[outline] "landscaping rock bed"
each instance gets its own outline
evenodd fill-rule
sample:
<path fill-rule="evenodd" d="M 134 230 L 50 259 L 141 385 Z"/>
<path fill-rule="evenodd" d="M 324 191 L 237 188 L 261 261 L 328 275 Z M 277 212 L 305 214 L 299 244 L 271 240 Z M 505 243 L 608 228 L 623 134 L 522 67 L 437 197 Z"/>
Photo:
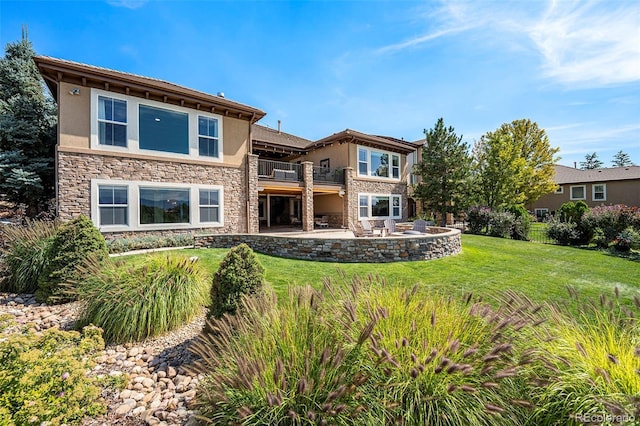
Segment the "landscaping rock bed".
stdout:
<path fill-rule="evenodd" d="M 119 391 L 105 390 L 102 395 L 108 404 L 108 413 L 101 418 L 85 419 L 83 425 L 172 425 L 193 424 L 193 411 L 189 409 L 189 403 L 194 399 L 200 377 L 191 374 L 184 368 L 193 361 L 194 357 L 188 350 L 189 343 L 201 332 L 205 319 L 205 310 L 195 320 L 179 329 L 165 335 L 134 344 L 116 345 L 109 345 L 98 355 L 95 366 L 89 374 L 96 376 L 125 376 L 126 387 Z M 72 329 L 79 314 L 80 306 L 78 302 L 51 306 L 37 303 L 33 295 L 23 295 L 0 293 L 0 315 L 7 314 L 12 315 L 18 324 L 30 324 L 37 332 L 53 327 L 67 330 Z M 17 332 L 19 325 L 5 330 L 0 335 Z"/>

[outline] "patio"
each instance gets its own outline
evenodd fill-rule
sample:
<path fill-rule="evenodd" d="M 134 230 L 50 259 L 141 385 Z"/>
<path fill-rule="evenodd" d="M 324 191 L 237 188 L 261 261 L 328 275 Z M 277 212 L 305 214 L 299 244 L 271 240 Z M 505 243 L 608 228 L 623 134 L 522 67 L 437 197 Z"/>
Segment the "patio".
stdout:
<path fill-rule="evenodd" d="M 298 229 L 287 232 L 282 229 L 273 233 L 247 234 L 216 234 L 195 236 L 195 248 L 230 248 L 244 242 L 254 250 L 261 253 L 287 258 L 333 262 L 374 263 L 427 260 L 440 258 L 461 252 L 461 232 L 457 229 L 430 227 L 429 233 L 419 234 L 394 234 L 383 237 L 379 236 L 356 238 L 352 231 L 340 229 L 320 229 L 309 232 L 303 232 Z"/>

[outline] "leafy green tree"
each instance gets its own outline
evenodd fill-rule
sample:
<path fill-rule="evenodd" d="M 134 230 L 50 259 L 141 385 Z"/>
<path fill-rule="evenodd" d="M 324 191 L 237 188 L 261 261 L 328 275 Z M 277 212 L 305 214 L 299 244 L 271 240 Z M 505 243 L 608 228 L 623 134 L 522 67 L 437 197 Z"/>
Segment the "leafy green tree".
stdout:
<path fill-rule="evenodd" d="M 35 54 L 31 43 L 24 36 L 21 41 L 7 44 L 4 58 L 0 58 L 0 197 L 14 203 L 22 203 L 27 205 L 27 214 L 32 216 L 45 208 L 47 201 L 54 197 L 54 149 L 56 141 L 56 128 L 57 116 L 55 104 L 46 93 L 43 81 L 33 60 Z"/>
<path fill-rule="evenodd" d="M 581 169 L 589 170 L 590 169 L 596 169 L 600 168 L 605 164 L 596 157 L 598 157 L 596 152 L 591 153 L 593 154 L 586 154 L 585 157 L 585 161 L 581 162 L 580 161 L 580 165 Z"/>
<path fill-rule="evenodd" d="M 453 127 L 445 127 L 443 119 L 439 118 L 434 128 L 429 130 L 425 130 L 426 140 L 422 150 L 422 160 L 415 165 L 414 173 L 420 175 L 422 179 L 415 187 L 415 196 L 422 201 L 428 210 L 440 213 L 442 222 L 446 224 L 446 214 L 461 211 L 467 207 L 471 159 L 468 152 L 469 146 L 462 142 L 462 136 L 457 136 Z"/>
<path fill-rule="evenodd" d="M 493 208 L 500 208 L 531 203 L 547 193 L 553 192 L 556 187 L 554 180 L 554 164 L 559 159 L 555 156 L 560 149 L 551 147 L 545 131 L 529 119 L 522 119 L 501 125 L 496 131 L 486 133 L 475 145 L 473 151 L 473 165 L 472 169 L 476 199 L 475 201 Z"/>
<path fill-rule="evenodd" d="M 612 162 L 613 167 L 622 167 L 634 165 L 633 164 L 629 155 L 621 150 L 614 155 Z"/>

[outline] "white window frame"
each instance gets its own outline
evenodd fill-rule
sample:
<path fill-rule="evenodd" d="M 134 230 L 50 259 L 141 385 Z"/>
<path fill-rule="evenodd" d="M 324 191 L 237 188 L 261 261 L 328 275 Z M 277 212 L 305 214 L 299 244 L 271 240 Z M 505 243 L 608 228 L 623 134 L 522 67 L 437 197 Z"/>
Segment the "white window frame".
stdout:
<path fill-rule="evenodd" d="M 129 181 L 114 179 L 91 179 L 91 217 L 95 226 L 103 232 L 143 231 L 204 228 L 224 227 L 224 189 L 223 185 L 190 184 L 170 182 Z M 140 188 L 175 189 L 188 189 L 190 202 L 189 209 L 189 223 L 144 224 L 140 224 Z M 128 225 L 100 225 L 98 188 L 105 185 L 110 186 L 128 187 L 128 215 L 127 219 Z M 219 191 L 219 222 L 200 222 L 199 189 L 214 190 Z"/>
<path fill-rule="evenodd" d="M 199 129 L 199 122 L 197 128 L 198 148 L 198 156 L 206 158 L 218 158 L 220 155 L 220 121 L 216 118 L 209 116 L 198 114 L 197 118 L 198 122 L 201 117 L 208 120 L 214 120 L 217 122 L 218 132 L 218 137 L 213 137 L 208 135 L 200 134 Z M 200 149 L 200 138 L 216 141 L 217 143 L 217 156 L 201 155 L 199 151 Z"/>
<path fill-rule="evenodd" d="M 592 184 L 592 200 L 598 202 L 607 200 L 607 195 L 606 184 L 604 183 L 595 183 L 597 184 Z M 600 193 L 601 192 L 603 194 L 603 198 L 596 198 L 596 192 Z M 601 186 L 603 191 L 596 191 L 596 187 L 598 187 Z"/>
<path fill-rule="evenodd" d="M 126 99 L 121 98 L 110 94 L 108 95 L 100 95 L 96 96 L 96 115 L 97 125 L 96 132 L 98 145 L 101 147 L 107 147 L 107 149 L 114 148 L 126 149 L 128 145 L 129 121 L 129 104 Z M 121 122 L 113 120 L 101 119 L 99 117 L 99 98 L 101 97 L 112 100 L 124 102 L 126 111 L 126 122 Z M 101 123 L 112 124 L 126 127 L 125 128 L 125 145 L 126 146 L 122 147 L 118 145 L 106 144 L 100 144 L 99 137 L 99 124 Z"/>
<path fill-rule="evenodd" d="M 549 209 L 547 208 L 535 208 L 534 210 L 534 214 L 536 218 L 541 217 L 543 218 L 549 215 Z M 541 212 L 540 213 L 540 214 L 537 213 Z"/>
<path fill-rule="evenodd" d="M 402 194 L 389 194 L 367 193 L 358 193 L 358 219 L 365 219 L 378 220 L 391 218 L 394 219 L 401 219 L 403 214 L 402 209 Z M 389 216 L 372 216 L 372 197 L 389 197 Z M 360 202 L 362 197 L 366 197 L 367 201 L 367 216 L 362 216 L 361 211 L 360 212 L 361 207 Z M 393 202 L 394 198 L 398 199 L 399 205 L 399 215 L 393 215 Z"/>
<path fill-rule="evenodd" d="M 553 193 L 558 194 L 563 194 L 564 192 L 564 187 L 561 185 L 559 185 L 559 188 Z"/>
<path fill-rule="evenodd" d="M 358 145 L 357 148 L 357 157 L 358 161 L 357 176 L 361 177 L 365 177 L 391 181 L 400 181 L 401 179 L 402 159 L 400 154 L 388 151 L 380 150 Z M 373 175 L 373 172 L 371 164 L 371 157 L 372 153 L 375 153 L 383 155 L 385 154 L 389 156 L 389 165 L 388 169 L 389 173 L 389 177 Z M 367 173 L 360 173 L 360 163 L 364 163 L 360 159 L 360 151 L 362 150 L 366 152 Z M 398 167 L 397 165 L 398 175 L 397 179 L 393 177 L 393 157 L 397 157 L 398 161 Z"/>
<path fill-rule="evenodd" d="M 91 88 L 91 124 L 90 147 L 94 150 L 110 151 L 176 159 L 192 159 L 214 163 L 223 162 L 224 140 L 223 118 L 221 115 L 199 111 L 174 105 L 98 89 Z M 189 144 L 189 154 L 185 154 L 143 149 L 139 147 L 139 105 L 141 105 L 188 114 Z M 127 101 L 127 146 L 123 147 L 100 144 L 98 134 L 98 96 Z M 199 156 L 198 116 L 214 119 L 218 121 L 218 157 L 206 156 Z"/>
<path fill-rule="evenodd" d="M 570 200 L 586 200 L 586 185 L 573 185 L 571 186 L 570 187 Z M 581 198 L 574 198 L 573 189 L 575 188 L 579 188 L 580 186 L 583 190 L 583 197 Z"/>
<path fill-rule="evenodd" d="M 96 201 L 97 205 L 98 215 L 100 215 L 101 208 L 120 208 L 125 207 L 127 213 L 125 217 L 126 224 L 100 225 L 109 227 L 114 226 L 128 226 L 130 218 L 129 217 L 129 211 L 130 207 L 129 202 L 130 198 L 129 191 L 129 185 L 120 185 L 117 181 L 111 184 L 99 184 L 97 194 Z M 127 204 L 100 204 L 99 191 L 100 187 L 109 187 L 113 188 L 117 187 L 126 189 L 127 194 Z M 101 222 L 98 216 L 98 224 Z"/>
<path fill-rule="evenodd" d="M 221 195 L 220 191 L 216 189 L 204 188 L 198 188 L 198 215 L 200 223 L 217 223 L 215 222 L 207 221 L 203 221 L 201 215 L 200 210 L 203 208 L 218 208 L 218 218 L 220 218 L 221 212 L 220 205 L 222 201 L 221 199 Z M 218 192 L 218 204 L 200 204 L 200 191 L 204 191 L 202 190 L 210 192 Z"/>

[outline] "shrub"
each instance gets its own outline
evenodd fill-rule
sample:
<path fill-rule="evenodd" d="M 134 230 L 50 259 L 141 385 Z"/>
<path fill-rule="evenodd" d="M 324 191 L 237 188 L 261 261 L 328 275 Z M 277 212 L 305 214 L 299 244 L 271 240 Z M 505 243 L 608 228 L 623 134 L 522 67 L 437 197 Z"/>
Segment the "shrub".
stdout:
<path fill-rule="evenodd" d="M 607 247 L 621 232 L 630 227 L 633 227 L 637 213 L 637 209 L 627 207 L 623 205 L 616 205 L 612 206 L 599 206 L 592 209 L 584 216 L 583 221 L 584 226 L 589 229 L 593 229 L 600 228 L 604 235 L 602 243 L 602 247 Z"/>
<path fill-rule="evenodd" d="M 488 228 L 489 224 L 491 210 L 487 207 L 473 206 L 467 213 L 467 219 L 468 223 L 469 231 L 474 234 L 481 234 Z"/>
<path fill-rule="evenodd" d="M 44 269 L 48 259 L 46 254 L 55 234 L 58 224 L 51 221 L 30 221 L 24 226 L 5 226 L 1 228 L 0 237 L 3 242 L 2 252 L 4 276 L 0 281 L 0 290 L 15 293 L 34 293 L 38 286 L 38 280 Z"/>
<path fill-rule="evenodd" d="M 48 261 L 38 281 L 38 289 L 35 295 L 39 301 L 48 303 L 69 301 L 77 298 L 74 288 L 65 284 L 71 282 L 77 282 L 81 277 L 79 266 L 88 258 L 94 257 L 99 261 L 107 257 L 108 253 L 105 241 L 100 232 L 86 216 L 80 215 L 79 217 L 62 225 L 54 237 L 47 253 Z"/>
<path fill-rule="evenodd" d="M 211 304 L 208 317 L 219 318 L 226 313 L 235 314 L 240 303 L 242 295 L 249 294 L 256 294 L 261 292 L 265 284 L 263 268 L 252 249 L 247 244 L 241 244 L 228 251 L 213 279 L 213 284 L 211 288 Z"/>
<path fill-rule="evenodd" d="M 562 222 L 556 218 L 552 218 L 548 223 L 546 231 L 548 237 L 557 243 L 563 245 L 568 245 L 579 239 L 579 233 L 577 229 L 577 224 L 572 222 Z"/>
<path fill-rule="evenodd" d="M 640 248 L 640 233 L 636 232 L 632 227 L 628 227 L 617 235 L 616 239 L 613 241 L 615 249 L 619 251 L 628 251 L 632 249 L 636 249 Z"/>
<path fill-rule="evenodd" d="M 86 375 L 92 364 L 90 360 L 96 352 L 104 348 L 104 343 L 97 327 L 86 327 L 81 333 L 61 331 L 57 329 L 49 329 L 40 334 L 24 329 L 19 333 L 14 333 L 0 340 L 0 420 L 0 424 L 78 424 L 86 416 L 95 416 L 106 412 L 106 404 L 100 399 L 101 389 Z"/>
<path fill-rule="evenodd" d="M 511 229 L 511 238 L 515 240 L 520 240 L 529 241 L 529 234 L 531 227 L 531 217 L 525 207 L 521 205 L 517 205 L 508 208 L 507 211 L 513 214 L 515 218 L 513 225 Z"/>
<path fill-rule="evenodd" d="M 537 343 L 546 354 L 547 369 L 543 374 L 545 386 L 531 388 L 531 395 L 537 406 L 532 419 L 533 424 L 557 424 L 559 420 L 573 418 L 576 414 L 589 415 L 605 415 L 625 417 L 632 422 L 640 413 L 640 373 L 640 325 L 637 320 L 640 309 L 640 299 L 636 299 L 637 307 L 635 314 L 624 305 L 601 295 L 599 303 L 591 301 L 581 302 L 579 316 L 570 316 L 563 313 L 564 306 L 554 309 L 547 323 L 550 337 L 539 336 Z M 577 299 L 577 294 L 571 289 L 572 298 Z M 611 421 L 604 424 L 618 424 L 622 422 Z M 591 423 L 587 421 L 578 423 Z"/>
<path fill-rule="evenodd" d="M 506 238 L 510 236 L 515 222 L 515 217 L 512 213 L 506 212 L 494 212 L 496 211 L 490 213 L 489 228 L 489 235 L 495 237 Z"/>
<path fill-rule="evenodd" d="M 583 215 L 589 211 L 589 206 L 583 201 L 579 201 L 575 202 L 569 202 L 565 203 L 559 208 L 557 212 L 560 216 L 560 220 L 564 222 L 570 222 L 580 224 Z"/>
<path fill-rule="evenodd" d="M 243 315 L 225 316 L 210 323 L 211 332 L 203 334 L 193 347 L 193 351 L 202 359 L 192 366 L 195 373 L 204 374 L 195 403 L 201 417 L 215 424 L 359 424 L 523 424 L 528 414 L 524 382 L 520 376 L 518 363 L 531 362 L 520 349 L 516 324 L 522 327 L 523 316 L 505 317 L 481 303 L 466 304 L 441 296 L 427 296 L 418 290 L 392 287 L 376 280 L 354 279 L 350 286 L 335 287 L 328 282 L 323 292 L 306 287 L 289 288 L 289 296 L 278 305 L 273 292 L 262 298 L 242 298 Z M 530 311 L 534 307 L 518 306 L 520 314 Z"/>
<path fill-rule="evenodd" d="M 194 238 L 192 234 L 178 234 L 180 235 L 160 236 L 128 237 L 106 241 L 110 253 L 119 253 L 136 250 L 151 249 L 169 247 L 174 247 L 193 246 Z"/>
<path fill-rule="evenodd" d="M 143 261 L 132 264 L 122 260 L 107 260 L 101 264 L 94 259 L 82 268 L 85 276 L 82 284 L 78 285 L 79 295 L 86 305 L 78 321 L 78 326 L 93 323 L 103 328 L 105 340 L 112 342 L 124 342 L 137 341 L 169 331 L 187 322 L 201 312 L 207 301 L 208 285 L 206 275 L 197 260 L 164 256 L 148 256 Z"/>

